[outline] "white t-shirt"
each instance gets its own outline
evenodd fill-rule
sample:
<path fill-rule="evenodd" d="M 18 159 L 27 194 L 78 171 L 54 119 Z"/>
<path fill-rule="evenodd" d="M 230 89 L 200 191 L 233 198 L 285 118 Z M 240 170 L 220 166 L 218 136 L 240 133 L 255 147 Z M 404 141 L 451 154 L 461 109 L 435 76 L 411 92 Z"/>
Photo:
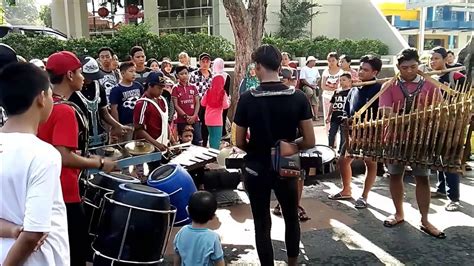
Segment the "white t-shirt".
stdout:
<path fill-rule="evenodd" d="M 329 69 L 325 69 L 322 74 L 322 79 L 325 80 L 326 85 L 329 84 L 336 84 L 336 89 L 340 81 L 339 80 L 340 76 L 345 72 L 341 69 L 335 74 L 333 75 L 329 73 Z M 331 99 L 334 94 L 334 91 L 323 90 L 322 96 L 326 98 Z"/>
<path fill-rule="evenodd" d="M 309 68 L 308 66 L 301 67 L 299 79 L 305 79 L 309 84 L 316 85 L 317 83 L 317 81 L 320 77 L 320 75 L 316 67 Z"/>
<path fill-rule="evenodd" d="M 38 251 L 32 253 L 23 265 L 56 265 L 61 266 L 70 265 L 68 232 L 67 227 L 67 214 L 62 194 L 60 181 L 61 163 L 61 157 L 58 151 L 52 146 L 42 141 L 32 134 L 18 133 L 0 133 L 0 218 L 24 227 L 24 231 L 35 232 L 46 232 L 50 233 Z M 4 261 L 15 240 L 7 238 L 0 238 L 0 264 Z"/>

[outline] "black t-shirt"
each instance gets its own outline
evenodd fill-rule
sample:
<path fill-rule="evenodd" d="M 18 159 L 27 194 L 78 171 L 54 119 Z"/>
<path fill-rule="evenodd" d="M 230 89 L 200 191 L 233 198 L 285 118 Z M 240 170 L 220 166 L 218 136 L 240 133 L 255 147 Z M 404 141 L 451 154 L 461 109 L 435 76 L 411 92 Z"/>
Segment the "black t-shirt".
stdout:
<path fill-rule="evenodd" d="M 303 92 L 297 90 L 294 94 L 290 95 L 273 96 L 265 97 L 254 97 L 249 90 L 242 94 L 238 103 L 234 119 L 234 122 L 239 126 L 250 129 L 250 140 L 247 149 L 247 154 L 245 158 L 248 161 L 256 161 L 268 166 L 271 164 L 271 149 L 278 140 L 283 140 L 294 141 L 297 136 L 297 131 L 300 121 L 311 119 L 313 116 L 310 104 Z M 269 82 L 260 84 L 259 90 L 270 91 L 280 91 L 289 88 L 280 82 Z"/>
<path fill-rule="evenodd" d="M 444 84 L 450 84 L 447 86 L 449 86 L 454 89 L 455 86 L 457 85 L 459 89 L 463 87 L 465 81 L 465 77 L 462 73 L 458 72 L 448 72 L 450 73 L 446 73 L 438 78 L 438 81 Z"/>
<path fill-rule="evenodd" d="M 346 89 L 344 90 L 337 90 L 334 94 L 330 102 L 332 105 L 332 109 L 331 122 L 336 122 L 341 123 L 342 119 L 344 115 L 344 108 L 348 93 L 349 93 L 350 89 Z"/>
<path fill-rule="evenodd" d="M 100 111 L 102 108 L 107 106 L 107 98 L 105 88 L 99 85 L 99 94 L 100 100 L 98 106 L 98 111 L 95 115 L 97 119 L 98 123 L 98 134 L 102 134 L 105 130 L 101 124 L 100 115 Z M 87 110 L 86 106 L 76 92 L 71 95 L 69 100 L 77 105 L 87 117 L 89 124 L 89 130 L 91 136 L 93 133 L 92 120 L 91 113 Z M 96 93 L 96 88 L 95 81 L 91 83 L 86 85 L 82 88 L 81 92 L 87 99 L 91 101 L 95 99 Z"/>
<path fill-rule="evenodd" d="M 146 80 L 148 76 L 151 71 L 151 69 L 147 67 L 145 67 L 145 69 L 141 71 L 138 71 L 137 69 L 135 76 L 135 81 L 139 83 L 143 86 L 145 86 Z"/>

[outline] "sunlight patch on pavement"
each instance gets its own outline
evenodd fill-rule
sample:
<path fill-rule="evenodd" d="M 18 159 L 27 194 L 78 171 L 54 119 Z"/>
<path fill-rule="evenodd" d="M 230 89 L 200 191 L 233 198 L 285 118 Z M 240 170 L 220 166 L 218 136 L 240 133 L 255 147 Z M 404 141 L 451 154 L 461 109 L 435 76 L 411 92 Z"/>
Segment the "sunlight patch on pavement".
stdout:
<path fill-rule="evenodd" d="M 375 255 L 380 261 L 386 265 L 403 265 L 403 263 L 398 260 L 385 251 L 374 244 L 363 236 L 346 225 L 332 218 L 330 222 L 333 227 L 333 239 L 336 241 L 342 241 L 349 249 L 354 250 L 362 250 L 367 251 Z"/>

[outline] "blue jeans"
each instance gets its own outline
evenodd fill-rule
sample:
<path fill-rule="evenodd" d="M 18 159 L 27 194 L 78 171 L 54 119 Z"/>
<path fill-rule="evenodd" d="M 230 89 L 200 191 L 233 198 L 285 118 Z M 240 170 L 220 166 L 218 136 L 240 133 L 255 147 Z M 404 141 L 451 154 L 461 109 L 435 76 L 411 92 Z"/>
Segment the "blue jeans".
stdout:
<path fill-rule="evenodd" d="M 459 174 L 455 173 L 450 173 L 446 172 L 438 171 L 438 175 L 437 192 L 441 193 L 446 194 L 451 201 L 455 202 L 459 201 L 460 193 L 459 189 L 460 185 L 460 178 Z"/>
<path fill-rule="evenodd" d="M 343 125 L 341 122 L 337 121 L 331 121 L 330 124 L 328 136 L 328 143 L 330 147 L 335 147 L 335 141 L 338 130 L 340 133 L 340 139 L 339 152 L 340 154 L 345 140 L 343 134 L 342 136 L 343 129 Z"/>

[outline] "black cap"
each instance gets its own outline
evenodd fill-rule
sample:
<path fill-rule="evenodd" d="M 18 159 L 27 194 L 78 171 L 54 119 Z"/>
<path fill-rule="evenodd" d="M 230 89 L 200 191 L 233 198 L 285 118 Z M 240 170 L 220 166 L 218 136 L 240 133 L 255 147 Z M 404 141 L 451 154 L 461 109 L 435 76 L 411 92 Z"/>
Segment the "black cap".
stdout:
<path fill-rule="evenodd" d="M 199 59 L 200 61 L 204 59 L 205 58 L 209 58 L 207 59 L 211 60 L 211 58 L 209 54 L 207 53 L 203 53 L 199 55 Z"/>
<path fill-rule="evenodd" d="M 99 66 L 96 60 L 93 58 L 89 56 L 85 56 L 81 59 L 82 69 L 82 73 L 85 79 L 88 80 L 98 80 L 103 78 L 105 74 L 101 71 Z"/>
<path fill-rule="evenodd" d="M 168 78 L 165 76 L 164 76 L 162 72 L 150 72 L 147 77 L 146 81 L 146 85 L 147 84 L 150 86 L 158 85 L 163 86 L 167 85 L 172 84 L 172 81 Z"/>
<path fill-rule="evenodd" d="M 0 69 L 7 65 L 8 64 L 15 62 L 18 62 L 17 55 L 13 48 L 3 43 L 0 43 Z"/>

